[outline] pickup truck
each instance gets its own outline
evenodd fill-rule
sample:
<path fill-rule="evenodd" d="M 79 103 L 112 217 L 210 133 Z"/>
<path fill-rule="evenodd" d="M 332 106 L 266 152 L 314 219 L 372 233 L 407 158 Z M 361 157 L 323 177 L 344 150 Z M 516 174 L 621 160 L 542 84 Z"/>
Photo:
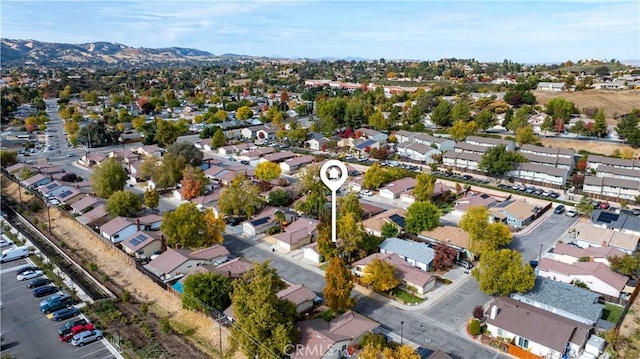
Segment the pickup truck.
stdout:
<path fill-rule="evenodd" d="M 70 342 L 73 336 L 81 332 L 94 329 L 94 325 L 85 319 L 79 319 L 77 320 L 70 321 L 61 326 L 58 330 L 59 336 L 59 340 L 62 341 Z"/>

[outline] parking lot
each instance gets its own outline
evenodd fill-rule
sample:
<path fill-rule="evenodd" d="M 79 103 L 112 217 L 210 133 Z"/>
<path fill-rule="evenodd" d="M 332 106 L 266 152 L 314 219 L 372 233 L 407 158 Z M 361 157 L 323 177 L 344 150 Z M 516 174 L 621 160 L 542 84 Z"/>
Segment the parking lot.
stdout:
<path fill-rule="evenodd" d="M 28 260 L 23 259 L 3 264 L 0 269 L 2 312 L 1 330 L 2 334 L 2 356 L 8 356 L 18 358 L 67 358 L 90 359 L 102 359 L 115 358 L 102 340 L 91 343 L 81 347 L 76 347 L 66 342 L 60 342 L 58 336 L 58 328 L 64 324 L 67 320 L 59 322 L 50 320 L 40 312 L 39 303 L 50 296 L 38 298 L 33 297 L 31 289 L 27 288 L 27 281 L 18 281 L 16 277 L 16 270 L 26 265 L 32 265 Z"/>

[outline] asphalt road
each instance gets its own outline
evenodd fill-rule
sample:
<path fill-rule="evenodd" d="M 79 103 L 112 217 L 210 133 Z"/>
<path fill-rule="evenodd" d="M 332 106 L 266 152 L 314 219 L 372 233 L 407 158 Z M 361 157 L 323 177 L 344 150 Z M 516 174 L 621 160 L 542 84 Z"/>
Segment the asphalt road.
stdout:
<path fill-rule="evenodd" d="M 550 210 L 549 217 L 527 233 L 523 235 L 516 235 L 508 247 L 521 253 L 525 263 L 534 260 L 539 260 L 541 249 L 543 254 L 554 246 L 555 242 L 577 221 L 578 217 L 570 218 L 563 214 L 555 214 Z"/>
<path fill-rule="evenodd" d="M 32 297 L 32 290 L 26 287 L 26 282 L 21 282 L 16 279 L 16 270 L 28 262 L 24 259 L 7 263 L 0 266 L 1 280 L 2 317 L 1 328 L 3 338 L 2 345 L 2 356 L 10 355 L 17 358 L 67 358 L 90 359 L 106 359 L 115 358 L 101 341 L 88 344 L 83 347 L 75 347 L 68 343 L 59 341 L 57 329 L 65 323 L 48 320 L 39 310 L 39 303 L 47 297 L 36 298 Z"/>

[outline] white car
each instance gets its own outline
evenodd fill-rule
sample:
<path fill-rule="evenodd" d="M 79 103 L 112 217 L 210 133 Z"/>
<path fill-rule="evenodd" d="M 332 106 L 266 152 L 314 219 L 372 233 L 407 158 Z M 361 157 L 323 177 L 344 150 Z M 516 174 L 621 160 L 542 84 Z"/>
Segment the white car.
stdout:
<path fill-rule="evenodd" d="M 14 242 L 12 240 L 4 238 L 0 238 L 0 248 L 2 248 L 14 245 Z"/>
<path fill-rule="evenodd" d="M 50 205 L 58 205 L 60 204 L 59 200 L 55 199 L 51 199 L 49 202 Z"/>
<path fill-rule="evenodd" d="M 569 217 L 575 217 L 577 214 L 578 213 L 574 210 L 570 210 L 566 212 L 566 216 Z"/>
<path fill-rule="evenodd" d="M 92 330 L 86 331 L 74 335 L 70 343 L 75 346 L 83 346 L 94 341 L 101 340 L 103 336 L 102 331 L 96 329 Z"/>
<path fill-rule="evenodd" d="M 22 281 L 31 279 L 39 277 L 43 275 L 45 273 L 41 270 L 36 270 L 34 271 L 27 271 L 22 273 L 17 276 L 17 280 Z"/>

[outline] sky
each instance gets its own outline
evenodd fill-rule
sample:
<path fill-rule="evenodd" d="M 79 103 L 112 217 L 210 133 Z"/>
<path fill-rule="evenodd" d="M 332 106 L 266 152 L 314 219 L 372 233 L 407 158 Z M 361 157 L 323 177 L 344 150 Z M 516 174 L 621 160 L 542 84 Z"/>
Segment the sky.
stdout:
<path fill-rule="evenodd" d="M 218 55 L 229 53 L 248 55 L 296 58 L 342 58 L 436 60 L 443 58 L 472 58 L 482 61 L 502 61 L 506 59 L 522 63 L 545 63 L 584 59 L 617 60 L 640 60 L 640 1 L 597 1 L 593 0 L 553 1 L 374 1 L 280 1 L 276 0 L 256 1 L 208 1 L 23 1 L 1 0 L 0 34 L 2 38 L 23 39 L 74 44 L 101 41 L 121 43 L 128 46 L 157 48 L 174 46 L 199 49 Z"/>

